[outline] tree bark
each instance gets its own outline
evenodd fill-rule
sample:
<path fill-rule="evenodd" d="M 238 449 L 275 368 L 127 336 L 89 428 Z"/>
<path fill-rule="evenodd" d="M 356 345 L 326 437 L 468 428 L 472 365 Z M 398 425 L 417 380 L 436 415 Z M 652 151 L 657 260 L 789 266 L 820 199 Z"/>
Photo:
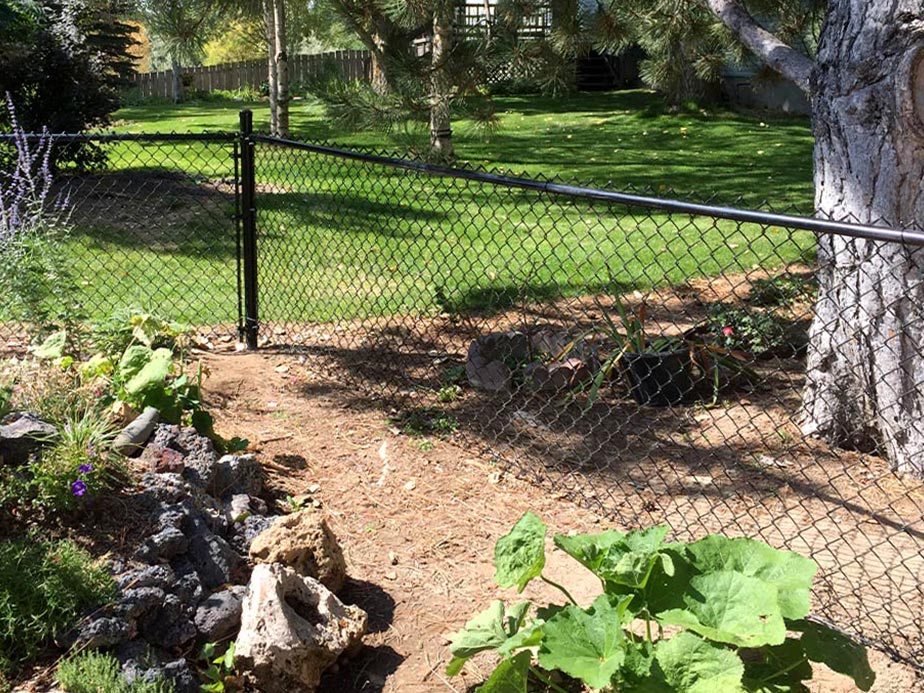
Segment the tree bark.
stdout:
<path fill-rule="evenodd" d="M 838 445 L 885 453 L 896 471 L 924 474 L 924 251 L 895 244 L 824 236 L 818 243 L 819 295 L 811 330 L 806 383 L 803 398 L 804 430 Z M 831 3 L 821 37 L 813 83 L 816 207 L 820 217 L 901 228 L 924 229 L 924 13 L 919 0 L 855 0 Z"/>
<path fill-rule="evenodd" d="M 387 38 L 388 30 L 381 21 L 377 21 L 375 30 L 371 36 L 371 45 L 366 45 L 370 52 L 372 62 L 371 69 L 371 87 L 379 94 L 387 94 L 390 90 L 390 78 L 387 61 L 389 47 Z"/>
<path fill-rule="evenodd" d="M 274 136 L 278 134 L 278 111 L 277 98 L 278 94 L 276 60 L 276 38 L 274 0 L 262 0 L 262 4 L 267 52 L 267 70 L 268 94 L 270 113 L 270 134 Z"/>
<path fill-rule="evenodd" d="M 177 56 L 173 55 L 171 58 L 171 71 L 173 103 L 180 103 L 184 100 L 183 73 L 181 64 Z"/>
<path fill-rule="evenodd" d="M 290 99 L 289 84 L 288 59 L 286 45 L 286 25 L 285 0 L 273 0 L 274 8 L 275 42 L 275 55 L 277 87 L 277 130 L 276 135 L 280 137 L 289 137 L 289 103 Z"/>
<path fill-rule="evenodd" d="M 453 6 L 449 0 L 437 0 L 433 14 L 433 30 L 431 52 L 430 119 L 430 158 L 439 161 L 450 161 L 454 156 L 451 125 L 452 79 L 448 66 L 453 45 Z"/>

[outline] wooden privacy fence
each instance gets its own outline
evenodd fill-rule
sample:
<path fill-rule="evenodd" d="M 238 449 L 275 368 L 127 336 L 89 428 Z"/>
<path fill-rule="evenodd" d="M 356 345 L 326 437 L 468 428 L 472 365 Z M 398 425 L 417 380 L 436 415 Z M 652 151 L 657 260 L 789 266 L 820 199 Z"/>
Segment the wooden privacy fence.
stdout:
<path fill-rule="evenodd" d="M 183 73 L 188 88 L 203 92 L 222 90 L 231 91 L 246 88 L 259 88 L 267 79 L 267 60 L 260 60 L 229 63 L 217 65 L 186 68 Z M 294 55 L 289 58 L 289 73 L 292 84 L 303 82 L 327 69 L 337 69 L 345 80 L 369 80 L 371 59 L 368 50 L 341 50 L 326 53 L 307 55 Z M 172 98 L 172 70 L 136 74 L 135 83 L 142 98 L 157 97 Z"/>

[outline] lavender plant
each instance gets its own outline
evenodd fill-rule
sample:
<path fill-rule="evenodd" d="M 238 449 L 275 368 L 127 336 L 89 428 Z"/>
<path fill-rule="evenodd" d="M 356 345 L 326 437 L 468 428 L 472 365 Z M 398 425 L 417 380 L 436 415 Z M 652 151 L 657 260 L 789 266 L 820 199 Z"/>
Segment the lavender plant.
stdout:
<path fill-rule="evenodd" d="M 6 298 L 6 317 L 25 321 L 33 329 L 43 333 L 68 316 L 69 294 L 73 288 L 66 269 L 64 242 L 69 234 L 70 204 L 68 197 L 54 191 L 51 167 L 53 140 L 46 129 L 38 140 L 29 138 L 19 124 L 11 98 L 7 93 L 6 104 L 12 125 L 13 159 L 6 170 L 0 170 L 0 291 Z"/>

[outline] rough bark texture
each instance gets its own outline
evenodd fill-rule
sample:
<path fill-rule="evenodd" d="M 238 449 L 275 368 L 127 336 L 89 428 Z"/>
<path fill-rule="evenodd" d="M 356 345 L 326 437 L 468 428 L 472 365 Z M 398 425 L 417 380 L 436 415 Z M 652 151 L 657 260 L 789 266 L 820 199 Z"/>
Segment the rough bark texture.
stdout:
<path fill-rule="evenodd" d="M 453 34 L 452 28 L 453 16 L 453 5 L 446 0 L 438 0 L 434 8 L 433 17 L 433 31 L 431 57 L 430 124 L 430 158 L 441 161 L 450 161 L 454 156 L 451 126 L 452 78 L 449 72 L 448 65 L 452 48 Z"/>
<path fill-rule="evenodd" d="M 173 102 L 178 104 L 184 100 L 184 93 L 182 75 L 182 67 L 180 61 L 175 55 L 171 59 L 172 82 Z"/>
<path fill-rule="evenodd" d="M 831 3 L 822 34 L 813 81 L 816 207 L 820 216 L 900 228 L 924 229 L 924 11 L 919 0 L 843 0 Z M 819 297 L 810 337 L 806 386 L 803 399 L 804 430 L 839 445 L 883 451 L 897 471 L 924 474 L 924 250 L 870 241 L 821 236 L 818 247 Z"/>
<path fill-rule="evenodd" d="M 748 48 L 771 68 L 797 84 L 804 92 L 809 93 L 813 64 L 811 60 L 803 54 L 782 42 L 775 36 L 761 27 L 736 0 L 705 0 L 711 10 Z"/>
<path fill-rule="evenodd" d="M 262 0 L 262 7 L 266 37 L 267 55 L 267 64 L 268 96 L 270 111 L 270 134 L 275 136 L 278 132 L 277 82 L 276 59 L 276 37 L 274 4 L 273 0 Z"/>
<path fill-rule="evenodd" d="M 275 134 L 280 137 L 288 137 L 289 131 L 289 78 L 287 50 L 285 0 L 274 0 L 275 55 L 277 90 L 276 100 L 277 114 L 277 130 Z"/>

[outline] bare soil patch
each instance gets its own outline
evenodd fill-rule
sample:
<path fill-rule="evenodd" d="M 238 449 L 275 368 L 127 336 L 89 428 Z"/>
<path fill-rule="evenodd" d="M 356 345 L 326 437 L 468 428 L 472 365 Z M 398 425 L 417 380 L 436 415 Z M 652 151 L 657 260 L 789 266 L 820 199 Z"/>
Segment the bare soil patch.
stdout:
<path fill-rule="evenodd" d="M 271 487 L 279 499 L 305 493 L 321 501 L 344 547 L 352 577 L 345 596 L 369 611 L 372 630 L 363 653 L 324 680 L 324 691 L 463 691 L 489 672 L 489 661 L 468 669 L 464 678 L 446 680 L 442 672 L 448 660 L 447 636 L 493 598 L 504 596 L 492 583 L 492 545 L 528 508 L 540 514 L 555 531 L 594 531 L 610 525 L 631 526 L 642 517 L 664 522 L 674 514 L 699 512 L 708 505 L 716 519 L 716 530 L 724 530 L 713 508 L 726 503 L 730 518 L 752 517 L 765 534 L 769 523 L 783 537 L 821 518 L 766 511 L 723 496 L 721 488 L 696 492 L 666 487 L 656 495 L 662 510 L 645 509 L 646 493 L 627 494 L 617 522 L 611 508 L 581 506 L 567 500 L 576 495 L 573 473 L 554 476 L 547 470 L 536 470 L 547 482 L 539 486 L 520 478 L 496 456 L 489 456 L 464 432 L 428 441 L 402 434 L 388 418 L 398 412 L 351 387 L 345 373 L 320 357 L 264 353 L 209 355 L 207 395 L 216 411 L 220 431 L 249 437 L 263 459 Z M 873 653 L 877 692 L 919 691 L 924 689 L 912 669 L 894 664 L 883 654 Z M 549 571 L 584 599 L 596 589 L 595 580 L 553 553 Z M 837 549 L 863 551 L 835 513 L 827 512 L 828 525 L 817 526 L 837 559 Z M 849 683 L 837 675 L 824 674 L 812 691 L 850 691 Z M 652 466 L 644 466 L 632 476 L 648 489 Z M 697 466 L 697 477 L 716 471 Z M 818 598 L 832 600 L 844 594 L 824 595 L 824 588 Z M 867 473 L 860 465 L 850 479 Z M 605 497 L 595 471 L 592 477 Z"/>

